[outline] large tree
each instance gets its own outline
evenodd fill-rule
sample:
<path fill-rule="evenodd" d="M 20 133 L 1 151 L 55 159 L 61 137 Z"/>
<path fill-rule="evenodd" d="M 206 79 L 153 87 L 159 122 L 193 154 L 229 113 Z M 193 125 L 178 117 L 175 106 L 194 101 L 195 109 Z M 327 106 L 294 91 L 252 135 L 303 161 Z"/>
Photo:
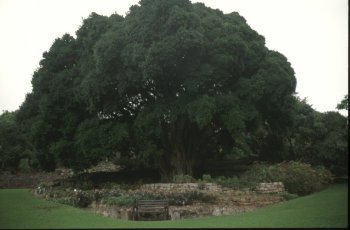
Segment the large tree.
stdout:
<path fill-rule="evenodd" d="M 132 152 L 137 158 L 160 168 L 163 176 L 170 177 L 174 174 L 192 174 L 194 166 L 206 158 L 213 158 L 215 154 L 249 155 L 261 150 L 277 155 L 281 149 L 277 146 L 272 151 L 266 148 L 252 149 L 262 143 L 257 138 L 268 138 L 272 144 L 280 142 L 281 134 L 288 125 L 290 120 L 288 112 L 296 84 L 293 71 L 285 57 L 279 53 L 266 49 L 264 38 L 249 27 L 244 19 L 237 13 L 226 14 L 206 7 L 202 4 L 192 4 L 188 1 L 140 1 L 140 6 L 133 6 L 125 19 L 117 22 L 94 46 L 94 63 L 86 80 L 90 82 L 88 89 L 90 101 L 95 114 L 99 114 L 100 119 L 113 120 L 115 124 L 128 127 L 129 147 L 123 152 L 128 158 Z"/>
<path fill-rule="evenodd" d="M 77 32 L 77 39 L 67 35 L 56 41 L 50 51 L 45 53 L 40 68 L 33 76 L 33 93 L 29 95 L 23 106 L 23 114 L 29 114 L 31 101 L 37 108 L 30 117 L 36 117 L 32 129 L 37 148 L 45 156 L 54 156 L 61 164 L 74 166 L 79 161 L 82 168 L 100 159 L 116 156 L 122 164 L 138 162 L 158 169 L 165 180 L 177 174 L 194 174 L 193 170 L 205 160 L 225 157 L 240 158 L 247 156 L 259 156 L 263 159 L 279 160 L 284 149 L 284 135 L 292 124 L 291 111 L 296 83 L 294 72 L 286 58 L 282 54 L 265 48 L 265 38 L 249 27 L 244 18 L 237 13 L 224 14 L 220 11 L 211 9 L 200 3 L 192 4 L 187 0 L 141 0 L 138 5 L 133 6 L 124 18 L 115 14 L 108 18 L 92 13 Z"/>

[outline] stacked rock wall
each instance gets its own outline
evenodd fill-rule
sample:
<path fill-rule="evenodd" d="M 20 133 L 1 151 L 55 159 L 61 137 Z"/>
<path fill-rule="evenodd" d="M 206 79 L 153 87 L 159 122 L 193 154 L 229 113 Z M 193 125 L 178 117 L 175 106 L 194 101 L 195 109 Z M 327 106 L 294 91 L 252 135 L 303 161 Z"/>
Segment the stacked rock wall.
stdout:
<path fill-rule="evenodd" d="M 285 191 L 284 184 L 281 182 L 273 182 L 271 183 L 260 183 L 256 186 L 255 190 L 262 193 L 280 193 Z"/>
<path fill-rule="evenodd" d="M 218 185 L 214 183 L 156 183 L 154 184 L 145 184 L 140 187 L 141 190 L 148 191 L 169 192 L 169 191 L 176 192 L 187 192 L 197 190 L 201 190 L 211 192 L 217 192 L 222 190 L 222 188 Z"/>

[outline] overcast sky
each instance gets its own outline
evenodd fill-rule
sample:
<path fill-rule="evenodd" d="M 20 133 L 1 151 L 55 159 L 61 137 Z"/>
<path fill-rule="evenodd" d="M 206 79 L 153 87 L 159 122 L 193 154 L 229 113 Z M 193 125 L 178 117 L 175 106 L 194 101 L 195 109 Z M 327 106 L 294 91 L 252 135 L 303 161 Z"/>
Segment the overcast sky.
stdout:
<path fill-rule="evenodd" d="M 297 80 L 297 92 L 300 98 L 307 98 L 308 103 L 315 109 L 321 112 L 332 111 L 348 92 L 348 0 L 192 0 L 192 2 L 202 2 L 208 7 L 221 9 L 224 13 L 237 12 L 244 17 L 249 25 L 266 39 L 266 46 L 270 49 L 278 51 L 286 56 L 294 69 Z M 137 4 L 139 0 L 0 0 L 0 114 L 5 110 L 14 111 L 23 103 L 26 94 L 32 91 L 31 82 L 32 74 L 38 67 L 44 51 L 48 51 L 54 40 L 67 32 L 75 37 L 75 32 L 82 23 L 83 18 L 87 18 L 92 11 L 105 16 L 115 13 L 125 15 L 131 5 Z"/>

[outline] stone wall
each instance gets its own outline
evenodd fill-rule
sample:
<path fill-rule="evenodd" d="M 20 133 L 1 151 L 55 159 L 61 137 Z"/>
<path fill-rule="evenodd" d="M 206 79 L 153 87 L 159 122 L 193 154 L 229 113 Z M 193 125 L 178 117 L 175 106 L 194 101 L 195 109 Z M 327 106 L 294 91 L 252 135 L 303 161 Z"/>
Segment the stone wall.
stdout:
<path fill-rule="evenodd" d="M 175 220 L 191 218 L 196 217 L 219 216 L 224 215 L 231 215 L 240 213 L 245 212 L 253 211 L 257 209 L 257 207 L 251 206 L 219 206 L 207 204 L 202 204 L 200 205 L 186 206 L 182 207 L 174 206 L 169 207 L 169 212 L 170 220 Z"/>
<path fill-rule="evenodd" d="M 255 190 L 258 192 L 265 193 L 280 193 L 285 191 L 284 184 L 281 182 L 274 182 L 270 183 L 260 183 L 256 186 Z"/>
<path fill-rule="evenodd" d="M 211 192 L 217 192 L 222 190 L 222 188 L 218 185 L 214 183 L 155 183 L 153 184 L 145 184 L 140 187 L 140 190 L 152 192 L 152 191 L 163 192 L 170 192 L 168 191 L 175 192 L 186 192 L 198 190 L 206 191 Z"/>
<path fill-rule="evenodd" d="M 223 190 L 222 187 L 215 183 L 157 183 L 153 184 L 145 184 L 140 187 L 141 190 L 146 191 L 153 192 L 151 191 L 164 192 L 187 192 L 196 190 L 200 190 L 210 192 L 218 192 Z M 256 186 L 255 191 L 263 193 L 280 193 L 286 191 L 282 182 L 272 182 L 270 183 L 260 183 Z"/>
<path fill-rule="evenodd" d="M 91 205 L 91 209 L 94 213 L 103 215 L 103 216 L 117 219 L 128 220 L 133 220 L 132 209 L 133 208 L 119 207 L 115 205 L 109 205 L 93 202 Z"/>
<path fill-rule="evenodd" d="M 168 195 L 178 194 L 196 191 L 208 195 L 216 197 L 214 201 L 205 202 L 201 201 L 195 201 L 188 204 L 184 203 L 169 206 L 169 214 L 171 220 L 184 219 L 194 217 L 229 215 L 256 210 L 258 208 L 267 206 L 284 200 L 282 192 L 285 192 L 283 183 L 279 182 L 275 182 L 273 183 L 261 183 L 257 185 L 255 189 L 251 189 L 247 188 L 243 189 L 238 189 L 224 188 L 214 183 L 165 183 L 145 184 L 136 189 L 137 188 L 126 190 L 117 190 L 113 192 L 109 189 L 100 192 L 104 193 L 107 192 L 112 196 L 118 196 L 122 194 L 132 197 L 137 194 L 141 194 L 145 195 L 150 194 L 154 195 L 162 193 Z M 116 205 L 109 205 L 94 201 L 89 208 L 94 212 L 101 215 L 117 219 L 132 220 L 132 207 L 119 207 Z M 44 191 L 44 193 L 38 195 L 48 198 L 55 197 L 55 194 L 52 196 Z"/>

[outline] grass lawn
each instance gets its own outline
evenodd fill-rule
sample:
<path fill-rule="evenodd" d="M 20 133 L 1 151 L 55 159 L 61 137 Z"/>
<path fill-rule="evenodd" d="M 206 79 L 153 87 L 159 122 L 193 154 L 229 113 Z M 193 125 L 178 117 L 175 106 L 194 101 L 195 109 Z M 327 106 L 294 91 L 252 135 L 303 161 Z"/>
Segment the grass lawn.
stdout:
<path fill-rule="evenodd" d="M 190 219 L 174 221 L 157 221 L 141 222 L 116 220 L 100 216 L 84 210 L 35 198 L 27 189 L 4 189 L 0 190 L 0 228 L 105 228 L 152 228 L 159 227 L 164 228 L 168 227 L 175 228 L 215 228 L 256 227 L 273 228 L 286 227 L 290 228 L 295 227 L 320 227 L 325 228 L 344 227 L 348 227 L 348 188 L 347 184 L 337 184 L 321 192 L 289 201 L 277 204 L 248 213 L 244 213 L 233 216 L 226 216 L 202 218 Z"/>

